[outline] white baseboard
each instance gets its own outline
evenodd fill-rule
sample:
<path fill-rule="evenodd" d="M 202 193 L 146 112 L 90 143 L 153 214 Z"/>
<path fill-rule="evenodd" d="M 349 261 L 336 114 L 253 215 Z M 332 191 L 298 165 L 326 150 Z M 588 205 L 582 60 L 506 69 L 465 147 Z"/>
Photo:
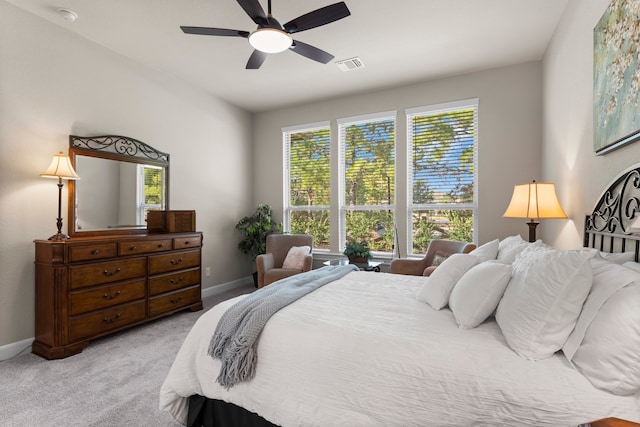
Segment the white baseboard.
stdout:
<path fill-rule="evenodd" d="M 0 361 L 8 360 L 20 354 L 31 352 L 31 346 L 35 338 L 29 338 L 24 340 L 16 342 L 11 343 L 6 345 L 0 346 Z"/>
<path fill-rule="evenodd" d="M 34 340 L 34 337 L 0 346 L 0 362 L 6 360 L 10 359 L 20 354 L 31 352 L 31 346 Z M 253 278 L 250 276 L 236 280 L 219 285 L 206 288 L 202 290 L 202 296 L 203 298 L 211 296 L 253 283 Z"/>
<path fill-rule="evenodd" d="M 249 284 L 253 284 L 253 278 L 250 276 L 243 278 L 217 285 L 202 289 L 202 298 L 204 298 L 219 294 L 233 289 L 245 286 Z"/>

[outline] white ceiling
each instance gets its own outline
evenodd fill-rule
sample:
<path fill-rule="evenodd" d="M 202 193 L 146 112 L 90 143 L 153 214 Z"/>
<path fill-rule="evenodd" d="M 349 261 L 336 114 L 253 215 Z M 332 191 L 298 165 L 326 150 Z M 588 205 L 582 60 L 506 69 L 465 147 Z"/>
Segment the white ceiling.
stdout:
<path fill-rule="evenodd" d="M 195 86 L 250 111 L 258 111 L 351 93 L 366 91 L 541 59 L 564 10 L 568 0 L 345 0 L 352 16 L 327 25 L 296 34 L 294 38 L 333 54 L 336 59 L 325 66 L 289 51 L 270 55 L 260 70 L 244 70 L 252 49 L 245 38 L 186 35 L 180 30 L 179 25 L 214 27 L 253 31 L 256 26 L 235 0 L 4 0 L 125 56 L 189 82 Z M 282 23 L 315 9 L 334 3 L 339 0 L 272 0 L 272 15 Z M 333 62 L 358 56 L 366 68 L 343 72 Z M 74 23 L 66 21 L 56 12 L 58 8 L 69 8 L 79 15 Z M 267 10 L 267 0 L 261 0 L 262 7 Z"/>

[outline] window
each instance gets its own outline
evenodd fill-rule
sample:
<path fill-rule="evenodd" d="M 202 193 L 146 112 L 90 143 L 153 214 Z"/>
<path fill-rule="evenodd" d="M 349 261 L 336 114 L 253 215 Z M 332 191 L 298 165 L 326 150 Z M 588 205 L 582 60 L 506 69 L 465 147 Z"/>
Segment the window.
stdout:
<path fill-rule="evenodd" d="M 478 99 L 473 99 L 449 104 L 406 110 L 407 119 L 408 157 L 408 211 L 409 245 L 410 253 L 424 253 L 430 241 L 436 238 L 442 238 L 465 241 L 474 241 L 474 226 L 477 213 L 476 191 L 477 179 L 476 173 L 477 143 L 477 123 Z"/>
<path fill-rule="evenodd" d="M 347 240 L 367 240 L 372 251 L 393 252 L 395 221 L 395 111 L 377 114 L 338 120 L 340 148 L 340 231 L 341 249 Z"/>
<path fill-rule="evenodd" d="M 285 185 L 284 229 L 292 233 L 311 234 L 314 238 L 314 248 L 329 249 L 330 227 L 329 221 L 330 213 L 330 145 L 331 139 L 329 122 L 318 123 L 318 124 L 287 128 L 283 129 L 283 137 L 285 161 Z"/>
<path fill-rule="evenodd" d="M 146 220 L 147 210 L 164 209 L 165 203 L 163 196 L 165 193 L 163 183 L 165 182 L 164 175 L 164 168 L 155 166 L 138 164 L 137 167 L 137 217 L 137 224 L 145 224 Z"/>

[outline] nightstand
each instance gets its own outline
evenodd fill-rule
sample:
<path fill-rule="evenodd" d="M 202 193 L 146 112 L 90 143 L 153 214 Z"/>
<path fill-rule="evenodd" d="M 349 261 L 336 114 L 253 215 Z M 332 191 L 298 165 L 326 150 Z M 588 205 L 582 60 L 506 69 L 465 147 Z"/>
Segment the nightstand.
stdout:
<path fill-rule="evenodd" d="M 633 422 L 624 420 L 617 418 L 609 417 L 611 418 L 606 418 L 594 421 L 584 424 L 580 424 L 579 427 L 636 427 L 640 426 L 640 424 Z"/>

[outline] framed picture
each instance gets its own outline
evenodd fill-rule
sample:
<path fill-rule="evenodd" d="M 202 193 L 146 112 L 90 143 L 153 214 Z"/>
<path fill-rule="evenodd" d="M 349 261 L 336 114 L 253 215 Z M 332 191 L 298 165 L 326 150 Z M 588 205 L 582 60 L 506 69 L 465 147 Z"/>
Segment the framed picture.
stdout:
<path fill-rule="evenodd" d="M 598 156 L 640 139 L 640 13 L 640 2 L 636 0 L 613 0 L 594 29 L 594 102 L 593 109 L 594 131 L 594 149 Z"/>

